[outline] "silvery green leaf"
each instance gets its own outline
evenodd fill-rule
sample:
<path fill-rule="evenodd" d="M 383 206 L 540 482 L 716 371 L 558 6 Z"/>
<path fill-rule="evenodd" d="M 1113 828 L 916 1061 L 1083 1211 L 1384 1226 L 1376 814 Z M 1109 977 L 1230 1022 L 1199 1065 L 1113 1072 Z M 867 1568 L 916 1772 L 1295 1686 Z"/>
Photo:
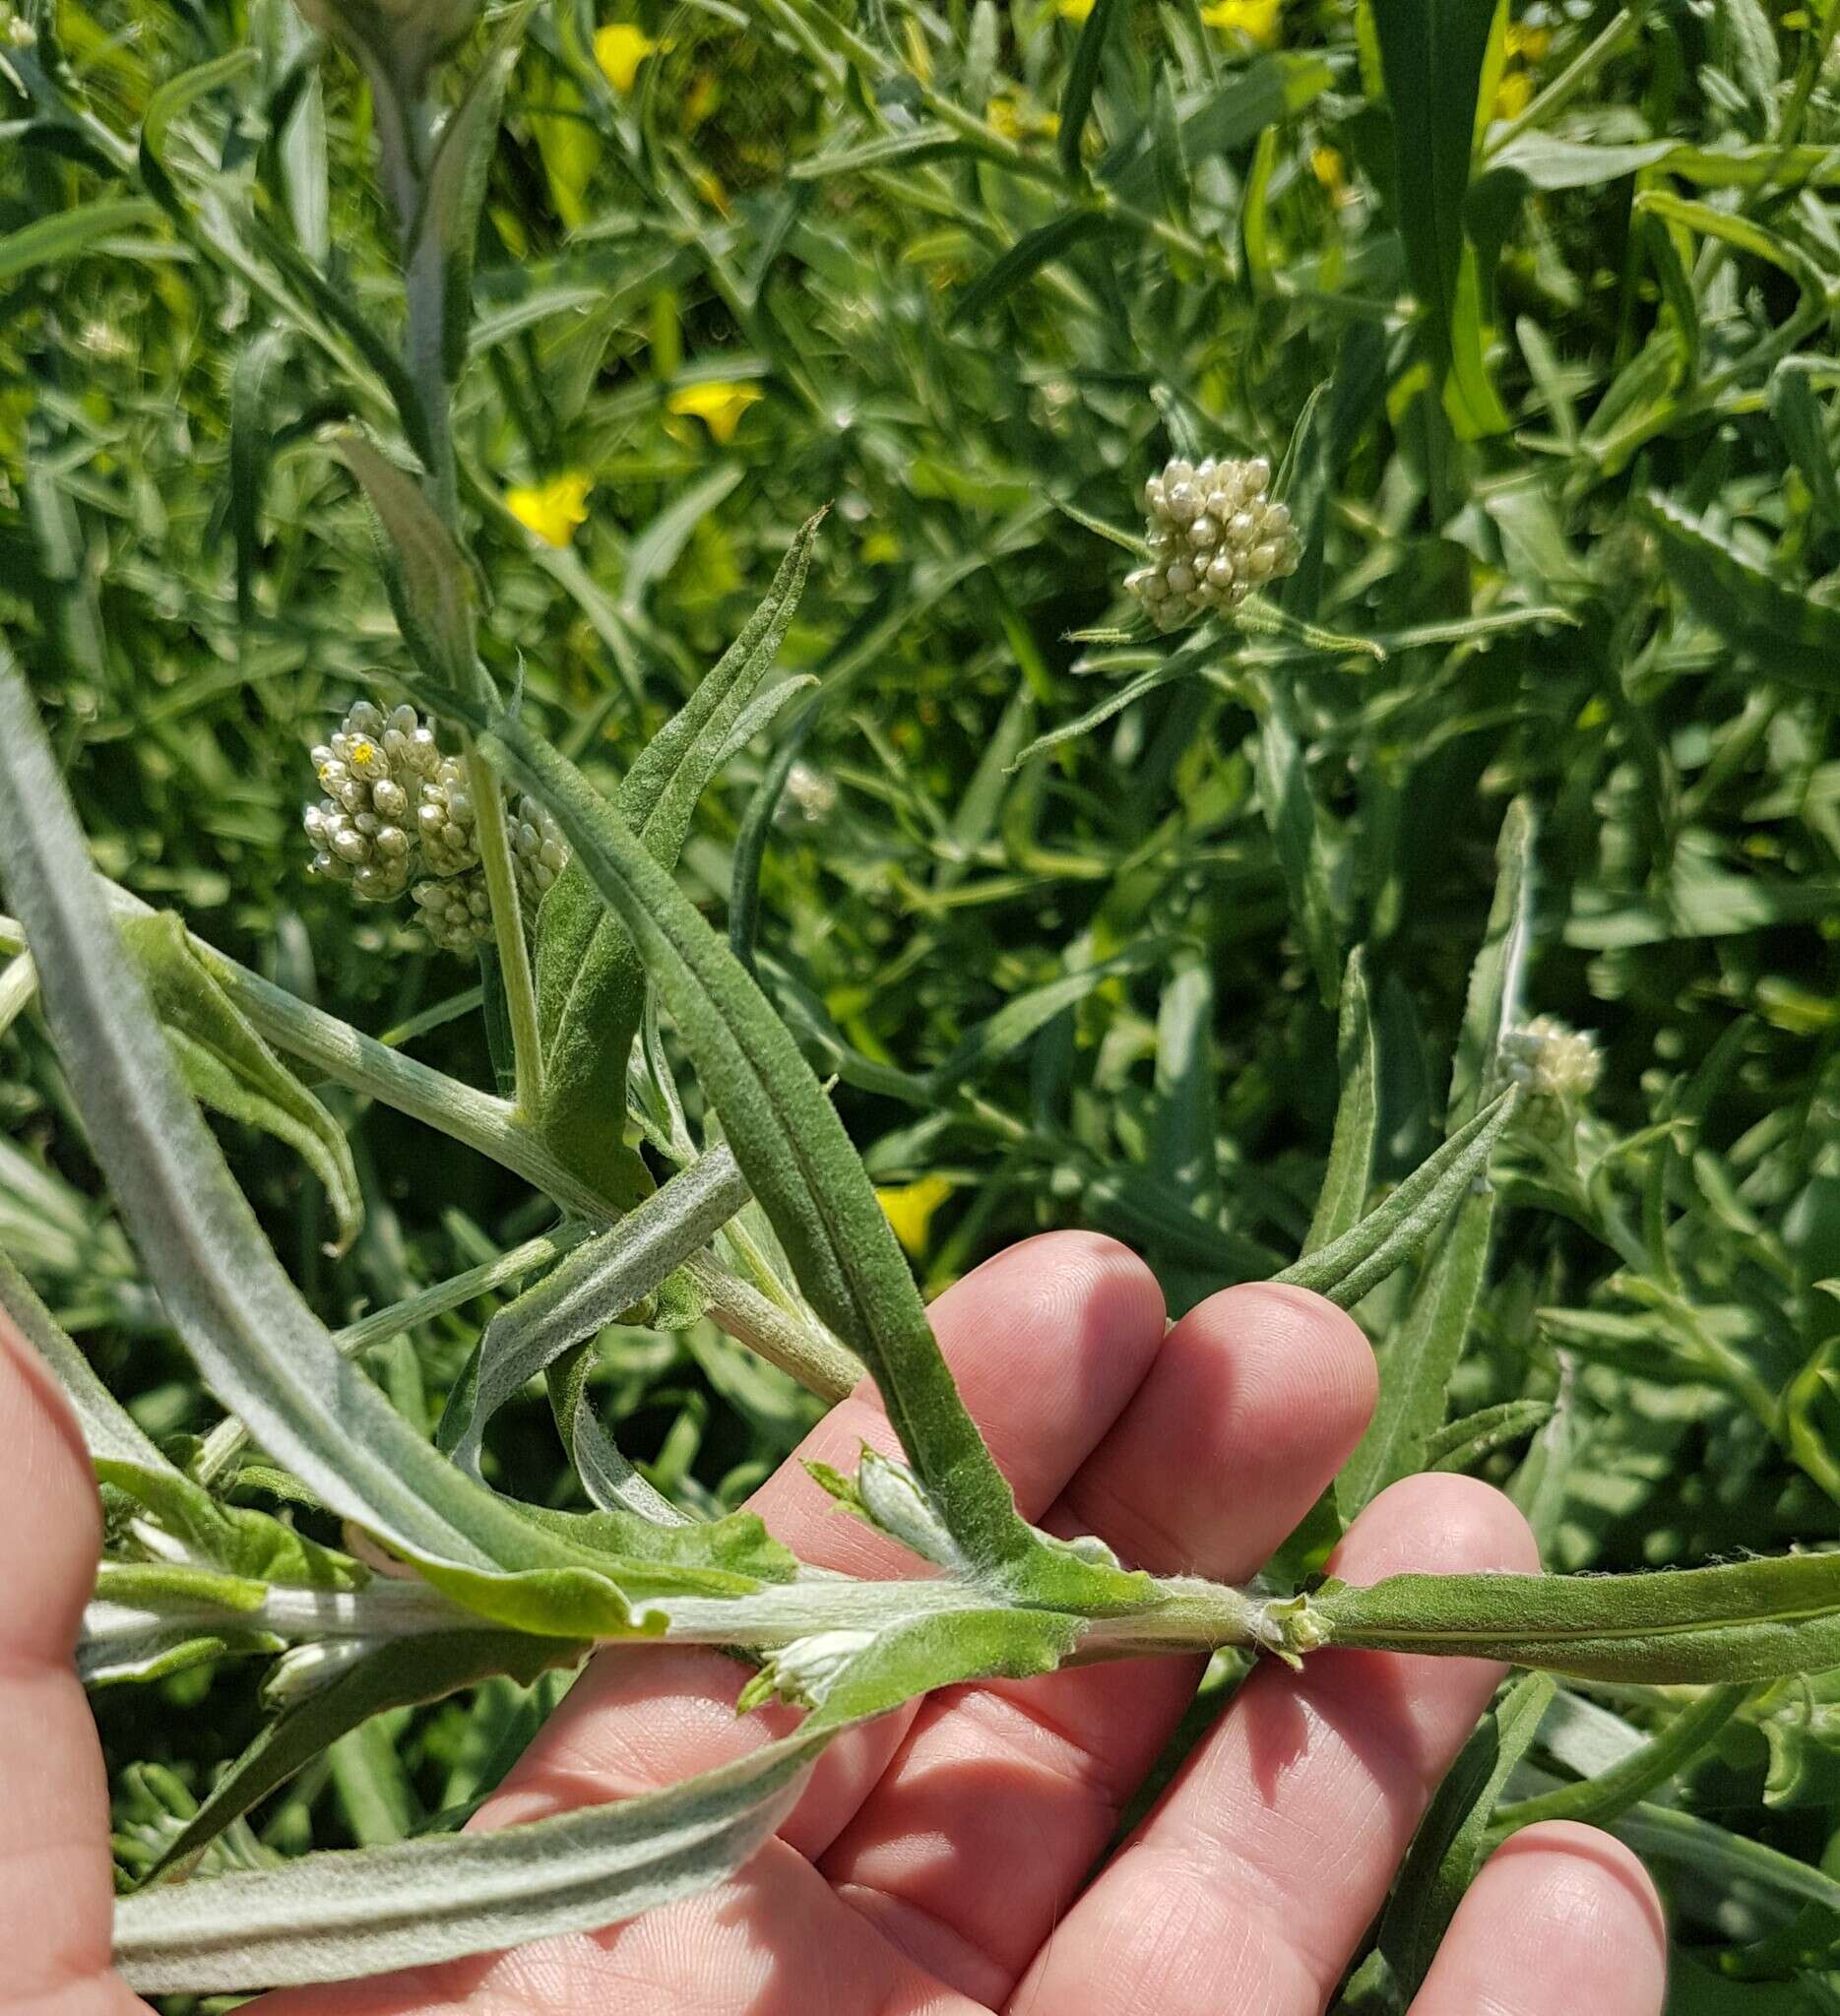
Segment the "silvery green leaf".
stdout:
<path fill-rule="evenodd" d="M 195 1098 L 230 1118 L 270 1134 L 298 1153 L 322 1183 L 339 1226 L 338 1251 L 348 1249 L 362 1224 L 362 1197 L 347 1133 L 306 1087 L 281 1061 L 226 993 L 176 914 L 159 913 L 122 919 L 118 927 L 147 976 L 157 1011 Z"/>
<path fill-rule="evenodd" d="M 473 580 L 466 558 L 412 477 L 355 434 L 345 434 L 338 439 L 338 452 L 363 488 L 381 529 L 385 579 L 404 638 L 424 669 L 440 686 L 474 690 L 479 674 L 475 658 Z"/>
<path fill-rule="evenodd" d="M 105 1386 L 78 1348 L 4 1252 L 0 1250 L 0 1306 L 27 1342 L 50 1369 L 76 1414 L 86 1447 L 94 1460 L 106 1458 L 175 1477 L 179 1476 Z"/>
<path fill-rule="evenodd" d="M 592 1335 L 651 1294 L 748 1201 L 749 1191 L 730 1150 L 718 1145 L 647 1198 L 616 1225 L 569 1253 L 546 1277 L 490 1319 L 481 1338 L 470 1408 L 452 1441 L 453 1460 L 476 1476 L 483 1430 L 496 1411 L 564 1351 Z"/>
<path fill-rule="evenodd" d="M 1489 1846 L 1489 1824 L 1506 1781 L 1531 1744 L 1555 1689 L 1549 1674 L 1525 1674 L 1483 1720 L 1440 1786 L 1419 1830 L 1379 1927 L 1378 1945 L 1393 1984 L 1404 1996 L 1412 1996 L 1422 1984 L 1457 1907 L 1481 1865 Z"/>
<path fill-rule="evenodd" d="M 146 1992 L 230 1990 L 352 1978 L 601 1927 L 708 1889 L 744 1863 L 791 1808 L 807 1767 L 838 1732 L 942 1685 L 979 1676 L 1024 1677 L 1052 1670 L 1074 1646 L 1079 1620 L 1053 1612 L 987 1609 L 925 1618 L 883 1631 L 829 1681 L 824 1704 L 792 1735 L 666 1790 L 481 1834 L 422 1837 L 372 1850 L 310 1855 L 278 1869 L 156 1887 L 116 1903 L 113 1960 L 131 1986 Z"/>
<path fill-rule="evenodd" d="M 427 170 L 420 211 L 410 236 L 410 287 L 438 284 L 443 315 L 426 333 L 441 343 L 440 370 L 447 384 L 457 381 L 466 357 L 472 310 L 473 270 L 479 216 L 506 86 L 519 57 L 532 0 L 525 0 L 505 20 L 461 101 L 445 122 Z"/>
<path fill-rule="evenodd" d="M 1329 1245 L 1304 1257 L 1276 1277 L 1279 1282 L 1310 1288 L 1347 1309 L 1428 1243 L 1450 1211 L 1486 1171 L 1492 1149 L 1515 1106 L 1518 1094 L 1512 1089 L 1496 1098 L 1443 1143 L 1376 1208 Z"/>
<path fill-rule="evenodd" d="M 622 1453 L 595 1411 L 588 1383 L 593 1355 L 586 1345 L 572 1348 L 547 1368 L 546 1381 L 554 1419 L 582 1485 L 593 1504 L 603 1511 L 624 1512 L 666 1526 L 694 1523 L 691 1517 L 651 1485 Z"/>

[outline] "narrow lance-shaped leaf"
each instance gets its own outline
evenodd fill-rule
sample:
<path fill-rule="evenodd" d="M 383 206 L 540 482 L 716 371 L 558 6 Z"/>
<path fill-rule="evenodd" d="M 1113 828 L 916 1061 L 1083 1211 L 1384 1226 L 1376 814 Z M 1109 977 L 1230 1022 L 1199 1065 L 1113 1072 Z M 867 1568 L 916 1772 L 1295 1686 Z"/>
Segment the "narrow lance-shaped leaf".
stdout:
<path fill-rule="evenodd" d="M 340 1229 L 337 1251 L 349 1247 L 362 1223 L 362 1196 L 348 1138 L 343 1127 L 271 1049 L 218 980 L 176 914 L 160 913 L 123 919 L 118 926 L 148 979 L 158 1013 L 195 1097 L 230 1118 L 268 1133 L 297 1152 L 323 1184 Z"/>
<path fill-rule="evenodd" d="M 1730 643 L 1753 655 L 1769 675 L 1828 696 L 1840 688 L 1840 610 L 1796 592 L 1664 496 L 1651 493 L 1643 509 L 1644 520 L 1657 536 L 1665 570 L 1702 619 Z"/>
<path fill-rule="evenodd" d="M 554 1358 L 653 1293 L 681 1263 L 704 1245 L 748 1200 L 750 1192 L 730 1151 L 718 1146 L 667 1182 L 613 1227 L 572 1251 L 542 1280 L 491 1318 L 481 1339 L 471 1408 L 451 1448 L 454 1461 L 476 1476 L 482 1434 L 493 1414 Z"/>
<path fill-rule="evenodd" d="M 1461 1357 L 1487 1271 L 1495 1208 L 1486 1166 L 1465 1194 L 1382 1357 L 1376 1410 L 1359 1446 L 1337 1481 L 1338 1506 L 1349 1521 L 1386 1485 L 1424 1467 L 1428 1439 L 1446 1418 L 1448 1385 Z M 1529 929 L 1533 824 L 1527 806 L 1517 799 L 1504 819 L 1497 850 L 1497 879 L 1484 943 L 1473 966 L 1450 1097 L 1452 1125 L 1468 1120 L 1499 1087 L 1503 1034 L 1517 1016 Z"/>
<path fill-rule="evenodd" d="M 188 1863 L 223 1830 L 346 1733 L 386 1709 L 435 1700 L 497 1674 L 507 1674 L 530 1685 L 545 1669 L 576 1664 L 588 1648 L 553 1639 L 491 1631 L 424 1632 L 357 1649 L 322 1683 L 289 1693 L 289 1663 L 283 1661 L 268 1686 L 280 1694 L 279 1711 L 222 1774 L 197 1811 L 165 1847 L 146 1881 Z M 321 1647 L 309 1647 L 292 1658 L 323 1658 Z"/>
<path fill-rule="evenodd" d="M 714 1886 L 749 1859 L 790 1808 L 807 1767 L 838 1732 L 950 1682 L 983 1676 L 1024 1677 L 1052 1670 L 1072 1648 L 1078 1623 L 1051 1612 L 991 1609 L 924 1619 L 886 1631 L 853 1662 L 797 1732 L 735 1762 L 663 1791 L 486 1833 L 414 1839 L 379 1849 L 309 1855 L 284 1867 L 146 1890 L 116 1903 L 113 1960 L 130 1985 L 145 1992 L 232 1990 L 352 1978 L 608 1925 Z"/>
<path fill-rule="evenodd" d="M 466 358 L 471 318 L 474 255 L 479 216 L 506 85 L 519 57 L 533 0 L 525 0 L 506 19 L 460 103 L 444 124 L 427 175 L 421 209 L 411 234 L 410 289 L 439 284 L 443 315 L 430 333 L 441 343 L 440 372 L 449 385 L 457 380 Z"/>
<path fill-rule="evenodd" d="M 515 713 L 490 724 L 488 737 L 508 774 L 549 805 L 594 884 L 630 932 L 671 1012 L 747 1179 L 789 1252 L 802 1288 L 819 1315 L 870 1367 L 905 1449 L 969 1561 L 981 1569 L 1025 1574 L 1033 1591 L 1051 1585 L 1071 1602 L 1128 1600 L 1138 1583 L 1049 1548 L 1017 1514 L 1012 1494 L 955 1388 L 906 1263 L 849 1137 L 790 1034 L 753 979 L 614 809 Z"/>
<path fill-rule="evenodd" d="M 628 1058 L 644 1008 L 645 973 L 625 926 L 610 911 L 581 863 L 572 859 L 543 902 L 538 920 L 537 978 L 545 1077 L 539 1126 L 550 1147 L 618 1205 L 631 1206 L 652 1186 L 642 1165 L 624 1140 Z M 679 711 L 639 754 L 618 789 L 621 814 L 660 863 L 674 866 L 688 833 L 695 805 L 722 763 L 730 735 L 770 670 L 799 599 L 822 513 L 802 525 L 768 594 L 733 643 Z"/>
<path fill-rule="evenodd" d="M 101 1381 L 80 1350 L 5 1253 L 0 1250 L 0 1308 L 50 1370 L 71 1404 L 92 1459 L 107 1459 L 178 1475 Z"/>
<path fill-rule="evenodd" d="M 340 454 L 361 485 L 385 536 L 380 543 L 386 583 L 403 636 L 425 670 L 442 686 L 476 691 L 480 672 L 474 656 L 473 581 L 465 557 L 411 477 L 356 435 L 345 435 L 339 442 Z"/>
<path fill-rule="evenodd" d="M 1344 972 L 1337 1040 L 1340 1094 L 1324 1180 L 1301 1252 L 1307 1256 L 1334 1242 L 1358 1224 L 1368 1186 L 1378 1115 L 1377 1044 L 1363 951 L 1359 946 L 1350 955 Z"/>
<path fill-rule="evenodd" d="M 1419 1830 L 1379 1928 L 1378 1947 L 1397 1990 L 1408 1998 L 1418 1991 L 1460 1901 L 1479 1870 L 1489 1847 L 1489 1823 L 1503 1788 L 1533 1741 L 1555 1689 L 1550 1674 L 1525 1674 L 1482 1722 L 1439 1788 Z"/>
<path fill-rule="evenodd" d="M 1840 1552 L 1767 1558 L 1684 1571 L 1598 1576 L 1528 1575 L 1398 1576 L 1361 1590 L 1330 1582 L 1312 1599 L 1335 1643 L 1383 1650 L 1491 1658 L 1580 1678 L 1669 1684 L 1774 1678 L 1840 1666 Z"/>
<path fill-rule="evenodd" d="M 546 1369 L 546 1383 L 556 1426 L 586 1493 L 600 1510 L 631 1513 L 660 1525 L 690 1525 L 694 1520 L 650 1484 L 622 1453 L 614 1439 L 596 1414 L 588 1381 L 593 1355 L 587 1345 L 573 1347 Z"/>
<path fill-rule="evenodd" d="M 1353 1306 L 1399 1266 L 1424 1249 L 1451 1210 L 1486 1169 L 1494 1145 L 1518 1102 L 1518 1089 L 1509 1089 L 1482 1109 L 1469 1123 L 1446 1140 L 1373 1211 L 1329 1245 L 1301 1259 L 1275 1278 L 1281 1283 L 1308 1288 L 1346 1308 Z"/>

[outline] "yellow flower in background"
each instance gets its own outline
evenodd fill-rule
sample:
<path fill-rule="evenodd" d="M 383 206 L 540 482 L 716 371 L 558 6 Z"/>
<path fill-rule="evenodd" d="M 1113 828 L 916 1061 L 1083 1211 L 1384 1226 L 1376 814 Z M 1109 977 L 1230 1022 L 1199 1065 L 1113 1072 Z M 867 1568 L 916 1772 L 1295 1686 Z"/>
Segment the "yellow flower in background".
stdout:
<path fill-rule="evenodd" d="M 706 382 L 687 386 L 671 394 L 667 401 L 667 410 L 675 416 L 701 418 L 715 442 L 725 447 L 731 441 L 746 410 L 765 397 L 758 388 L 744 383 Z"/>
<path fill-rule="evenodd" d="M 1057 12 L 1060 17 L 1074 23 L 1084 23 L 1092 13 L 1096 0 L 1057 0 Z"/>
<path fill-rule="evenodd" d="M 1311 151 L 1309 162 L 1312 173 L 1321 186 L 1339 201 L 1347 194 L 1346 170 L 1344 158 L 1338 150 L 1325 146 L 1318 146 Z"/>
<path fill-rule="evenodd" d="M 933 1175 L 903 1186 L 876 1188 L 876 1199 L 902 1246 L 910 1256 L 918 1259 L 924 1251 L 931 1220 L 937 1210 L 953 1192 L 954 1184 L 945 1177 Z"/>
<path fill-rule="evenodd" d="M 1504 48 L 1509 57 L 1520 56 L 1531 66 L 1536 66 L 1543 62 L 1551 47 L 1552 35 L 1550 29 L 1511 23 L 1504 32 Z"/>
<path fill-rule="evenodd" d="M 1518 117 L 1531 102 L 1534 89 L 1532 77 L 1525 70 L 1516 68 L 1504 72 L 1497 86 L 1492 102 L 1491 115 L 1494 120 L 1511 120 Z"/>
<path fill-rule="evenodd" d="M 1052 138 L 1059 132 L 1058 114 L 1031 107 L 1015 94 L 1004 94 L 991 97 L 986 106 L 985 115 L 988 125 L 1002 137 L 1014 141 L 1033 136 Z"/>
<path fill-rule="evenodd" d="M 1280 0 L 1214 0 L 1214 4 L 1202 7 L 1202 19 L 1209 27 L 1226 32 L 1238 32 L 1262 49 L 1275 47 L 1279 40 Z"/>
<path fill-rule="evenodd" d="M 582 472 L 569 472 L 539 485 L 515 487 L 506 492 L 504 502 L 514 517 L 534 535 L 556 548 L 570 545 L 574 533 L 587 519 L 586 501 L 593 487 L 592 479 Z"/>
<path fill-rule="evenodd" d="M 597 61 L 611 87 L 623 95 L 632 92 L 640 65 L 665 45 L 651 38 L 634 23 L 610 23 L 599 29 L 594 37 L 594 50 Z"/>

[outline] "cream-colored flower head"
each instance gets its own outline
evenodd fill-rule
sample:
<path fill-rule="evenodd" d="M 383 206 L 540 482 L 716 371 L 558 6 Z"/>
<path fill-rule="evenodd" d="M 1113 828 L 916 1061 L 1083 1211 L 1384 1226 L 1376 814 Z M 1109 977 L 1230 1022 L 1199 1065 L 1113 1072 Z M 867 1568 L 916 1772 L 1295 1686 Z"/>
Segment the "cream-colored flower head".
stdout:
<path fill-rule="evenodd" d="M 1269 501 L 1270 464 L 1261 457 L 1246 461 L 1206 459 L 1197 465 L 1176 457 L 1144 485 L 1150 562 L 1128 576 L 1125 584 L 1160 629 L 1168 632 L 1212 612 L 1232 610 L 1254 589 L 1296 571 L 1300 546 L 1286 506 Z"/>
<path fill-rule="evenodd" d="M 1574 1031 L 1552 1016 L 1542 1016 L 1506 1033 L 1502 1040 L 1502 1055 L 1509 1077 L 1539 1096 L 1563 1102 L 1583 1101 L 1595 1089 L 1601 1076 L 1602 1058 L 1595 1039 L 1589 1033 Z"/>

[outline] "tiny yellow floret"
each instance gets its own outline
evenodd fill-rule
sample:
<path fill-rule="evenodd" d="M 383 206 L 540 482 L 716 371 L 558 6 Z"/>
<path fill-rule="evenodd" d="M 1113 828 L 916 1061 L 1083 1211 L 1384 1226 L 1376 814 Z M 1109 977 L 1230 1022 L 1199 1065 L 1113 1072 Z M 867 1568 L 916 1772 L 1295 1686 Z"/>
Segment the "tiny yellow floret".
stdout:
<path fill-rule="evenodd" d="M 667 410 L 672 415 L 702 419 L 715 443 L 726 446 L 731 441 L 746 410 L 765 397 L 758 388 L 748 384 L 711 381 L 686 386 L 671 394 L 667 401 Z"/>
<path fill-rule="evenodd" d="M 569 472 L 538 485 L 514 487 L 505 493 L 505 504 L 514 517 L 531 533 L 554 547 L 567 547 L 574 533 L 587 519 L 586 501 L 593 487 L 592 479 L 581 472 Z"/>
<path fill-rule="evenodd" d="M 937 1210 L 953 1192 L 954 1184 L 944 1176 L 932 1175 L 903 1186 L 877 1188 L 875 1195 L 900 1243 L 910 1256 L 918 1258 L 924 1252 L 931 1220 Z"/>
<path fill-rule="evenodd" d="M 1280 0 L 1215 0 L 1202 9 L 1202 19 L 1209 27 L 1225 32 L 1237 32 L 1261 48 L 1274 48 L 1280 40 Z"/>
<path fill-rule="evenodd" d="M 1491 108 L 1492 118 L 1503 121 L 1515 119 L 1528 107 L 1533 95 L 1533 79 L 1524 69 L 1510 69 L 1503 74 L 1496 88 Z"/>
<path fill-rule="evenodd" d="M 609 23 L 598 30 L 594 37 L 594 50 L 597 61 L 611 87 L 622 95 L 631 94 L 641 64 L 664 45 L 648 36 L 636 24 Z"/>

